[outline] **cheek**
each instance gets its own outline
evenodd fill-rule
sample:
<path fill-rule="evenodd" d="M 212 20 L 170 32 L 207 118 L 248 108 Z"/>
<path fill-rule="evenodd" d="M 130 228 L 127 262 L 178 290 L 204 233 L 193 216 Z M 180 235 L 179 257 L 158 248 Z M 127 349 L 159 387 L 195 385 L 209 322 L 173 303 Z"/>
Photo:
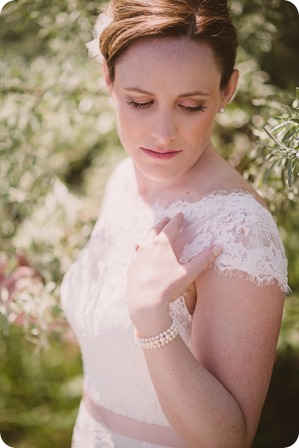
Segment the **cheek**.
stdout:
<path fill-rule="evenodd" d="M 130 128 L 129 123 L 130 125 L 130 117 L 125 112 L 121 107 L 116 107 L 115 111 L 116 113 L 116 120 L 117 124 L 118 132 L 123 134 L 127 133 Z"/>
<path fill-rule="evenodd" d="M 140 131 L 140 127 L 132 117 L 130 113 L 125 110 L 121 110 L 117 109 L 116 112 L 116 118 L 117 130 L 119 138 L 125 150 L 130 150 L 131 147 L 136 140 L 138 135 L 138 129 Z"/>
<path fill-rule="evenodd" d="M 117 121 L 122 128 L 125 129 L 130 126 L 130 123 L 134 122 L 132 119 L 131 112 L 129 108 L 124 105 L 120 103 L 119 102 L 116 106 L 115 110 L 116 112 Z"/>
<path fill-rule="evenodd" d="M 207 109 L 207 111 L 203 113 L 202 118 L 200 121 L 199 128 L 200 126 L 201 131 L 205 133 L 206 134 L 210 134 L 214 125 L 215 119 L 215 114 L 214 110 L 208 111 Z"/>
<path fill-rule="evenodd" d="M 146 119 L 142 113 L 136 113 L 136 111 L 132 111 L 127 108 L 119 108 L 116 113 L 116 118 L 118 127 L 118 131 L 123 137 L 128 139 L 140 136 L 144 134 L 148 129 L 148 124 Z"/>
<path fill-rule="evenodd" d="M 213 126 L 214 122 L 213 117 L 207 114 L 203 113 L 198 119 L 194 119 L 186 125 L 185 129 L 185 133 L 191 137 L 199 139 L 206 138 L 210 136 Z"/>

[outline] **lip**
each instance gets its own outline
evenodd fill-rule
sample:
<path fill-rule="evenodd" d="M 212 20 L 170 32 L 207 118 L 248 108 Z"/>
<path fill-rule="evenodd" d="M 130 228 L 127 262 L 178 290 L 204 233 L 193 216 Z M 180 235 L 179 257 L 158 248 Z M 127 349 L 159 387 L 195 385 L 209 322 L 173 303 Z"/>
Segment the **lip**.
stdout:
<path fill-rule="evenodd" d="M 181 150 L 169 150 L 163 151 L 163 152 L 158 150 L 145 148 L 141 147 L 142 151 L 150 157 L 157 159 L 163 160 L 167 160 L 176 157 L 180 152 L 181 154 Z"/>

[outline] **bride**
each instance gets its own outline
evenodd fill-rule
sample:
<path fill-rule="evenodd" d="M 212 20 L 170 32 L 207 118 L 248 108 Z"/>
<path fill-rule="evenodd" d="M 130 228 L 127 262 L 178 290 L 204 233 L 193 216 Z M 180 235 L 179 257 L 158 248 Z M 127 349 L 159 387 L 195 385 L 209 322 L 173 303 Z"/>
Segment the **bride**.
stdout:
<path fill-rule="evenodd" d="M 224 110 L 236 90 L 239 75 L 235 65 L 237 42 L 236 31 L 231 22 L 226 1 L 206 0 L 112 0 L 106 12 L 99 17 L 97 38 L 89 46 L 92 55 L 101 56 L 107 89 L 114 105 L 119 137 L 127 156 L 115 169 L 107 185 L 99 219 L 84 250 L 65 276 L 62 286 L 62 305 L 80 344 L 84 373 L 84 391 L 73 434 L 72 448 L 159 448 L 163 447 L 216 448 L 249 448 L 254 438 L 271 376 L 287 284 L 287 263 L 276 225 L 266 205 L 254 190 L 218 153 L 212 142 L 212 130 L 216 115 Z"/>

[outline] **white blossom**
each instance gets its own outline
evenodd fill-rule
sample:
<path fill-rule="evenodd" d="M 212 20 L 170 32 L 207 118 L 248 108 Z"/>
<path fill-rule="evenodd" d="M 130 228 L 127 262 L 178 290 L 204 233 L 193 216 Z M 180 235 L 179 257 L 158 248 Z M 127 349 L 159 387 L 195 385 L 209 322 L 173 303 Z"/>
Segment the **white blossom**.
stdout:
<path fill-rule="evenodd" d="M 101 13 L 98 17 L 96 24 L 93 30 L 93 35 L 94 39 L 85 44 L 87 48 L 89 53 L 89 57 L 99 62 L 102 62 L 104 58 L 100 50 L 99 44 L 99 40 L 102 33 L 111 23 L 113 19 L 106 13 Z"/>

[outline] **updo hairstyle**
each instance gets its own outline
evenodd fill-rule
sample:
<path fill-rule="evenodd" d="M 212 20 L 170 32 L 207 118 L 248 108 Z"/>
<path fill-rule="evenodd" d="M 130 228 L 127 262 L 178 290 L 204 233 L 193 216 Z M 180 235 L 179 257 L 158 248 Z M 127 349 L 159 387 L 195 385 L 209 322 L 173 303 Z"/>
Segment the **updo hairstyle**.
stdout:
<path fill-rule="evenodd" d="M 213 50 L 216 62 L 220 70 L 221 76 L 220 88 L 223 89 L 227 84 L 234 68 L 238 43 L 236 29 L 232 23 L 228 9 L 227 1 L 221 0 L 111 0 L 107 9 L 107 13 L 111 20 L 109 25 L 101 32 L 99 44 L 101 52 L 107 63 L 110 78 L 113 82 L 115 75 L 115 64 L 117 60 L 132 43 L 144 38 L 175 37 L 187 36 L 194 41 L 205 42 Z"/>

